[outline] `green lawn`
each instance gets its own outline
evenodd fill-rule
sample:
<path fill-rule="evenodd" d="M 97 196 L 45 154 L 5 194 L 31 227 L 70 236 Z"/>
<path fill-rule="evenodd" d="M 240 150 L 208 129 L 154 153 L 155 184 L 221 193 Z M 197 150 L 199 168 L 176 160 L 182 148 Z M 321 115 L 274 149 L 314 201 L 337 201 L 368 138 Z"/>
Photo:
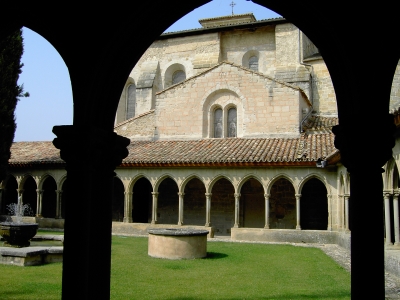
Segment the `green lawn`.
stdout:
<path fill-rule="evenodd" d="M 270 245 L 220 242 L 209 242 L 207 246 L 208 257 L 204 259 L 188 260 L 167 260 L 154 258 L 147 256 L 147 238 L 113 236 L 112 255 L 111 299 L 169 299 L 173 300 L 222 299 L 274 299 L 278 300 L 301 299 L 350 299 L 350 274 L 319 249 L 314 248 L 296 247 L 289 245 Z M 61 263 L 34 267 L 21 267 L 0 265 L 0 299 L 60 299 L 61 277 Z"/>

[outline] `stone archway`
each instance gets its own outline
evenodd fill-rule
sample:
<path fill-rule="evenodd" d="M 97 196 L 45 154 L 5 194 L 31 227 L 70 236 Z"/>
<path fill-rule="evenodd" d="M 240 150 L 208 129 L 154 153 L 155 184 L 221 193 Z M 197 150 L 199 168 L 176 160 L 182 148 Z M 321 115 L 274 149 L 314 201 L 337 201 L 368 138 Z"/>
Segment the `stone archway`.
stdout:
<path fill-rule="evenodd" d="M 285 178 L 280 178 L 275 181 L 271 188 L 270 195 L 269 225 L 271 229 L 296 229 L 296 205 L 295 190 L 291 182 Z"/>
<path fill-rule="evenodd" d="M 124 186 L 122 182 L 118 177 L 114 177 L 113 188 L 112 209 L 112 221 L 117 222 L 122 222 L 124 217 Z"/>
<path fill-rule="evenodd" d="M 18 185 L 17 181 L 14 176 L 9 176 L 9 177 L 6 184 L 3 198 L 2 203 L 1 213 L 5 215 L 9 215 L 8 205 L 12 203 L 17 203 L 18 199 L 18 191 L 17 193 Z"/>
<path fill-rule="evenodd" d="M 319 179 L 315 178 L 310 178 L 304 185 L 301 192 L 300 210 L 300 214 L 301 226 L 302 230 L 327 230 L 328 224 L 328 210 L 327 191 L 325 186 Z"/>
<path fill-rule="evenodd" d="M 171 178 L 167 177 L 161 183 L 158 188 L 158 192 L 159 192 L 158 196 L 157 217 L 158 223 L 163 224 L 177 224 L 179 215 L 179 198 L 178 194 L 179 190 L 177 185 L 175 181 Z"/>
<path fill-rule="evenodd" d="M 137 223 L 151 223 L 152 193 L 152 188 L 151 184 L 147 178 L 142 177 L 136 181 L 133 187 L 132 200 L 132 222 Z"/>
<path fill-rule="evenodd" d="M 23 203 L 29 205 L 32 214 L 36 216 L 37 210 L 37 185 L 35 181 L 31 176 L 27 176 L 23 184 L 22 190 L 23 188 L 23 194 L 22 199 Z"/>
<path fill-rule="evenodd" d="M 206 199 L 205 195 L 206 191 L 204 184 L 197 178 L 192 178 L 186 185 L 184 191 L 184 210 L 183 217 L 184 215 L 183 224 L 186 225 L 194 225 L 203 226 L 206 222 Z"/>
<path fill-rule="evenodd" d="M 211 205 L 210 217 L 212 226 L 215 228 L 215 235 L 230 235 L 231 229 L 234 225 L 235 203 L 234 192 L 234 188 L 231 182 L 225 178 L 221 178 L 214 184 L 212 188 Z"/>
<path fill-rule="evenodd" d="M 245 182 L 241 188 L 240 193 L 240 203 L 239 224 L 241 224 L 241 227 L 256 228 L 264 228 L 265 224 L 265 205 L 264 190 L 260 182 L 253 178 L 251 178 Z"/>
<path fill-rule="evenodd" d="M 57 202 L 57 196 L 56 192 L 57 188 L 57 185 L 53 177 L 49 176 L 44 180 L 42 187 L 43 194 L 42 195 L 42 208 L 41 215 L 45 218 L 55 218 L 56 216 Z"/>

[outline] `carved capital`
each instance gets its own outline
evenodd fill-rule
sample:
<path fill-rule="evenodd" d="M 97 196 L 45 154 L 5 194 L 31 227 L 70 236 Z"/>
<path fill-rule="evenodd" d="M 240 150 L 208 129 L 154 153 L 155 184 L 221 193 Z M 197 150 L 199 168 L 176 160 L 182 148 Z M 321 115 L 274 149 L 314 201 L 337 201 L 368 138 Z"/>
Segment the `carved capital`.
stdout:
<path fill-rule="evenodd" d="M 382 166 L 392 157 L 392 149 L 395 144 L 395 139 L 394 135 L 396 131 L 396 127 L 394 124 L 394 116 L 388 113 L 383 119 L 375 120 L 376 127 L 375 131 L 380 133 L 378 134 L 371 135 L 368 130 L 360 130 L 359 124 L 337 125 L 332 127 L 332 131 L 335 136 L 334 146 L 340 150 L 341 161 L 350 173 L 355 172 L 370 172 L 373 170 L 383 172 Z M 360 151 L 362 145 L 365 140 L 369 140 L 369 151 Z M 373 160 L 367 159 L 371 152 L 375 155 Z M 364 163 L 368 160 L 368 164 Z"/>
<path fill-rule="evenodd" d="M 53 133 L 57 136 L 53 141 L 54 146 L 60 150 L 60 156 L 67 164 L 67 170 L 78 168 L 81 169 L 82 165 L 88 165 L 97 172 L 113 172 L 116 166 L 120 165 L 122 161 L 129 153 L 127 147 L 130 143 L 129 139 L 118 135 L 112 131 L 106 131 L 102 129 L 94 127 L 84 128 L 78 128 L 73 125 L 66 125 L 64 126 L 53 126 Z"/>

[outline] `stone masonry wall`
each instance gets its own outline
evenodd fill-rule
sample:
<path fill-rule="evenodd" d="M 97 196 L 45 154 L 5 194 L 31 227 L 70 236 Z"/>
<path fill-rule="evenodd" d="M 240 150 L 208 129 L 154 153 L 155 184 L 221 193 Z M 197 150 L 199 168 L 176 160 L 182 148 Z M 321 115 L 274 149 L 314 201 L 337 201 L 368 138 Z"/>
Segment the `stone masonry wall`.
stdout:
<path fill-rule="evenodd" d="M 312 98 L 313 104 L 313 110 L 318 112 L 323 115 L 337 115 L 337 106 L 336 97 L 332 81 L 327 67 L 322 59 L 309 62 L 313 67 L 313 94 Z"/>
<path fill-rule="evenodd" d="M 130 76 L 136 80 L 140 75 L 142 71 L 142 66 L 144 62 L 156 60 L 160 62 L 160 69 L 162 83 L 165 89 L 164 80 L 165 72 L 171 64 L 179 63 L 184 66 L 186 74 L 186 79 L 196 74 L 203 68 L 207 68 L 218 63 L 220 48 L 219 33 L 212 33 L 195 36 L 181 37 L 170 39 L 157 40 L 149 47 L 140 59 L 132 71 Z"/>
<path fill-rule="evenodd" d="M 268 27 L 258 28 L 254 30 L 237 30 L 221 33 L 221 54 L 222 60 L 232 62 L 238 65 L 242 65 L 242 57 L 249 51 L 258 51 L 259 55 L 259 72 L 268 75 L 273 76 L 275 68 L 275 26 L 266 26 Z"/>
<path fill-rule="evenodd" d="M 182 138 L 200 138 L 211 137 L 209 128 L 212 120 L 212 112 L 216 105 L 226 109 L 229 103 L 223 102 L 224 96 L 219 101 L 218 93 L 228 91 L 236 97 L 230 97 L 231 104 L 237 106 L 237 116 L 238 135 L 243 137 L 260 136 L 270 136 L 276 134 L 289 134 L 295 136 L 299 135 L 299 126 L 301 119 L 301 108 L 304 104 L 298 90 L 255 73 L 230 64 L 224 64 L 164 91 L 157 95 L 156 104 L 156 113 L 157 125 L 161 139 Z"/>
<path fill-rule="evenodd" d="M 114 131 L 119 135 L 132 139 L 146 139 L 146 140 L 154 138 L 155 128 L 155 116 L 154 109 L 148 112 L 138 116 L 126 122 L 121 123 L 114 128 Z"/>

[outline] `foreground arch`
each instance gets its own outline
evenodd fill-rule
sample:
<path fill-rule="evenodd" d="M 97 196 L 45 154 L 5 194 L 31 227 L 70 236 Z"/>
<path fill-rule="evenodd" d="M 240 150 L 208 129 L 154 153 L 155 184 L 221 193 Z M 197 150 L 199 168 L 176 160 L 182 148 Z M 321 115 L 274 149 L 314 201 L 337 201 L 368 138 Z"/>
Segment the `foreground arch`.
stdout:
<path fill-rule="evenodd" d="M 112 195 L 113 170 L 127 154 L 126 147 L 130 141 L 114 134 L 113 129 L 114 119 L 119 97 L 130 71 L 144 51 L 161 32 L 182 16 L 195 8 L 208 2 L 204 0 L 182 1 L 175 0 L 165 1 L 152 0 L 141 7 L 138 3 L 137 13 L 122 9 L 117 3 L 104 6 L 91 6 L 87 8 L 76 4 L 65 4 L 62 10 L 50 7 L 45 3 L 24 3 L 24 10 L 20 10 L 18 2 L 3 3 L 2 10 L 9 12 L 18 12 L 18 19 L 11 13 L 0 20 L 0 40 L 10 32 L 22 26 L 28 27 L 45 37 L 60 53 L 69 69 L 74 95 L 74 121 L 72 126 L 55 126 L 54 131 L 57 137 L 53 143 L 62 150 L 61 156 L 67 163 L 69 192 L 80 205 L 80 210 L 76 211 L 72 205 L 66 205 L 66 219 L 62 295 L 63 299 L 75 299 L 77 291 L 82 299 L 109 299 L 110 279 L 111 220 L 110 211 Z M 370 6 L 350 7 L 347 1 L 337 1 L 328 11 L 322 6 L 304 6 L 303 2 L 290 3 L 268 0 L 252 1 L 274 10 L 289 20 L 304 32 L 315 44 L 323 55 L 333 82 L 337 99 L 340 126 L 335 128 L 336 146 L 340 151 L 343 163 L 351 173 L 350 192 L 350 217 L 352 221 L 352 299 L 365 299 L 372 295 L 384 299 L 384 249 L 382 244 L 383 230 L 378 226 L 365 230 L 364 215 L 373 215 L 381 206 L 382 188 L 381 168 L 390 157 L 393 145 L 393 119 L 388 114 L 389 96 L 393 77 L 400 53 L 399 45 L 391 40 L 399 33 L 397 2 L 380 2 Z M 366 63 L 376 56 L 376 49 L 370 45 L 370 36 L 379 36 L 385 52 L 373 66 L 374 73 L 380 76 L 373 76 L 373 89 L 365 88 L 365 83 L 371 81 L 371 64 Z M 156 21 L 144 30 L 135 30 L 135 38 L 129 39 L 132 28 L 140 28 L 149 21 L 149 16 Z M 368 251 L 370 259 L 367 266 L 363 259 L 367 239 L 369 243 Z M 372 15 L 375 25 L 365 30 L 358 30 L 361 24 L 370 24 Z M 103 22 L 116 15 L 120 16 L 117 22 Z M 366 118 L 373 116 L 373 124 L 364 125 Z M 383 223 L 382 216 L 376 216 L 376 224 Z M 80 184 L 82 172 L 86 179 L 85 185 Z M 368 151 L 360 148 L 368 140 Z M 88 71 L 97 73 L 92 77 L 86 75 Z M 350 56 L 348 52 L 356 53 L 358 57 Z M 75 17 L 71 27 L 71 15 Z"/>

